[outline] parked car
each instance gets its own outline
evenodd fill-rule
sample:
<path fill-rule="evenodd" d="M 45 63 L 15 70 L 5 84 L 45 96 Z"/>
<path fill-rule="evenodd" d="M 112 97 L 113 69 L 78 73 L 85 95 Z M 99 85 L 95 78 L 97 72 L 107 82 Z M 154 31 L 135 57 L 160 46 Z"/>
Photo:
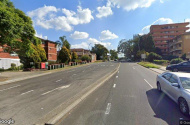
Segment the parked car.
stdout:
<path fill-rule="evenodd" d="M 174 72 L 183 71 L 190 71 L 190 61 L 186 61 L 188 62 L 183 62 L 178 64 L 168 65 L 166 68 L 166 70 L 169 70 Z"/>
<path fill-rule="evenodd" d="M 190 108 L 189 110 L 190 104 L 190 74 L 188 73 L 170 72 L 166 72 L 157 76 L 157 87 L 158 91 L 163 92 L 167 95 L 179 105 L 179 110 L 185 115 L 189 115 L 190 113 L 189 114 Z"/>

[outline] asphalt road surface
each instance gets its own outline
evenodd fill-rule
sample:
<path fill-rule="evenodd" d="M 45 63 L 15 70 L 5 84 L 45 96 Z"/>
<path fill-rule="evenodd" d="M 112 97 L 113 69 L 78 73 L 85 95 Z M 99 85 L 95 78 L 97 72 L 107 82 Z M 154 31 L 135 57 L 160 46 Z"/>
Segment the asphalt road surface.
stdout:
<path fill-rule="evenodd" d="M 47 114 L 56 107 L 68 100 L 93 83 L 107 74 L 114 70 L 118 65 L 118 63 L 110 62 L 103 63 L 96 63 L 68 70 L 50 74 L 22 81 L 0 86 L 0 119 L 9 119 L 11 118 L 16 121 L 14 125 L 31 125 L 35 123 L 42 117 Z"/>
<path fill-rule="evenodd" d="M 156 78 L 157 74 L 150 70 L 138 65 L 134 63 L 121 63 L 118 73 L 108 81 L 105 84 L 95 91 L 69 113 L 64 117 L 56 124 L 61 125 L 168 125 L 166 124 L 173 125 L 179 125 L 179 119 L 182 118 L 185 120 L 189 120 L 190 119 L 179 112 L 177 104 L 172 101 L 169 97 L 164 94 L 157 91 L 156 88 Z"/>

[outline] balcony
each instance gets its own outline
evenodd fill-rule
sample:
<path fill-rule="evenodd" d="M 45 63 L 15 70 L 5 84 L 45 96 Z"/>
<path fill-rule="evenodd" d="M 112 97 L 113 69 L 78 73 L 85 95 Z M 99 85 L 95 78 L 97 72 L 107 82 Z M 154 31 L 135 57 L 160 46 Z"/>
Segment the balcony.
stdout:
<path fill-rule="evenodd" d="M 190 29 L 187 27 L 183 27 L 185 28 L 179 28 L 165 29 L 153 29 L 152 28 L 151 33 L 155 32 L 159 32 L 170 31 L 179 31 L 177 32 L 182 31 Z"/>
<path fill-rule="evenodd" d="M 169 43 L 169 47 L 173 46 L 177 44 L 182 43 L 182 41 L 179 41 L 175 42 L 171 42 Z"/>
<path fill-rule="evenodd" d="M 178 47 L 168 50 L 171 52 L 169 53 L 177 51 L 182 51 L 182 47 Z"/>

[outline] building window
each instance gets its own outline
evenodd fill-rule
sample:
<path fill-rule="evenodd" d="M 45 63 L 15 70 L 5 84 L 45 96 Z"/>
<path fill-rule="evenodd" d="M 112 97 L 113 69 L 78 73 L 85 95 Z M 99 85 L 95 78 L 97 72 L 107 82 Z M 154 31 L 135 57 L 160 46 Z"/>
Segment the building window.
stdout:
<path fill-rule="evenodd" d="M 181 47 L 181 44 L 179 44 L 179 47 Z"/>

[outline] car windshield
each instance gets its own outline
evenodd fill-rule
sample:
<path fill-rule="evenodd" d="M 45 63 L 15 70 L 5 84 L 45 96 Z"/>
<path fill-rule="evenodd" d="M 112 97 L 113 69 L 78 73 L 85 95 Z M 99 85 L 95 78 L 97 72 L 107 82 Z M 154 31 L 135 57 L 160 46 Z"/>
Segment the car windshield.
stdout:
<path fill-rule="evenodd" d="M 190 77 L 180 77 L 180 80 L 182 85 L 184 89 L 190 89 Z"/>

